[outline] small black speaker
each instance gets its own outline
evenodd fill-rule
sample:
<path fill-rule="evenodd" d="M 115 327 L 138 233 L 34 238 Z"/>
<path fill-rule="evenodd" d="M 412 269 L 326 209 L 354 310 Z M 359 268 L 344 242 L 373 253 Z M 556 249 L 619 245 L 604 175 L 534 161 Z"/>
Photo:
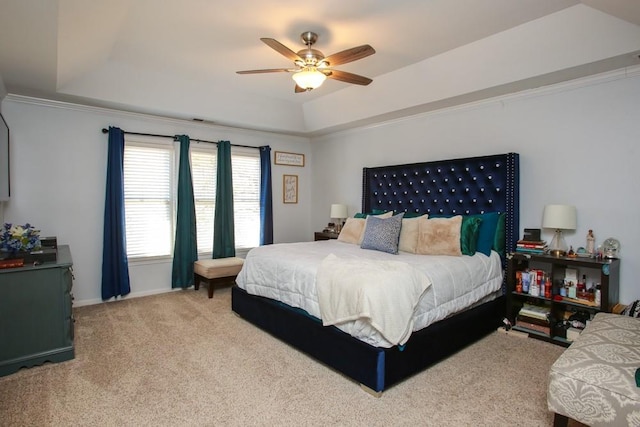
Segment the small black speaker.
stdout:
<path fill-rule="evenodd" d="M 40 238 L 41 247 L 44 248 L 51 248 L 56 249 L 57 247 L 57 237 L 44 237 Z"/>
<path fill-rule="evenodd" d="M 523 240 L 528 241 L 540 241 L 541 239 L 541 229 L 536 229 L 526 228 L 525 227 L 524 232 Z"/>

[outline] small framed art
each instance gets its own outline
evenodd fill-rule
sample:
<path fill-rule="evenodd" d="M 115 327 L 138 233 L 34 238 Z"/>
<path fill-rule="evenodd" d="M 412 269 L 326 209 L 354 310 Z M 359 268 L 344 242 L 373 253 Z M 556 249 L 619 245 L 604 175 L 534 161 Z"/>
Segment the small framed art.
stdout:
<path fill-rule="evenodd" d="M 287 152 L 280 152 L 276 151 L 275 154 L 274 163 L 278 165 L 296 166 L 300 167 L 304 167 L 305 163 L 305 158 L 304 154 L 291 153 Z"/>
<path fill-rule="evenodd" d="M 287 204 L 290 203 L 294 204 L 298 203 L 298 175 L 283 175 L 283 203 Z"/>

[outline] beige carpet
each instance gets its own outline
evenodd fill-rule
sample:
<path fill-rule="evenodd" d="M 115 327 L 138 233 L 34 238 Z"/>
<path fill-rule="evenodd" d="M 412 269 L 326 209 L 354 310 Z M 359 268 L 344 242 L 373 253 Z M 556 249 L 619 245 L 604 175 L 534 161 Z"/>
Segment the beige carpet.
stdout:
<path fill-rule="evenodd" d="M 371 397 L 352 381 L 293 349 L 234 315 L 230 309 L 230 289 L 217 289 L 212 300 L 207 299 L 206 290 L 201 288 L 74 309 L 76 324 L 76 358 L 71 361 L 26 369 L 0 379 L 0 425 L 5 426 L 215 426 L 221 425 L 372 426 L 550 426 L 553 419 L 546 406 L 547 374 L 550 366 L 564 349 L 538 340 L 520 338 L 496 332 L 444 361 L 388 390 L 379 398 Z"/>

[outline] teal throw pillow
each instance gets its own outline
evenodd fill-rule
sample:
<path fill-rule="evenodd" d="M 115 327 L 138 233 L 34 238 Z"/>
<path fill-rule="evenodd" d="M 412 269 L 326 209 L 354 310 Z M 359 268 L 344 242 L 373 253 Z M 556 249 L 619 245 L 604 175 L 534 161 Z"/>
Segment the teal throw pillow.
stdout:
<path fill-rule="evenodd" d="M 481 218 L 482 222 L 480 226 L 476 250 L 488 256 L 490 256 L 491 251 L 494 244 L 496 231 L 499 218 L 498 212 L 489 212 L 483 214 L 471 215 L 471 217 Z"/>

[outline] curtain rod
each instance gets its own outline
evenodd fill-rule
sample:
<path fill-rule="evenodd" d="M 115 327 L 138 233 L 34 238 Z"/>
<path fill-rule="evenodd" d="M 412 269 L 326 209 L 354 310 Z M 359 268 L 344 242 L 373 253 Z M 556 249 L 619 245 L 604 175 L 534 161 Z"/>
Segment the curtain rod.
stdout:
<path fill-rule="evenodd" d="M 165 138 L 170 138 L 174 140 L 177 140 L 175 135 L 165 135 L 145 133 L 131 132 L 127 131 L 123 131 L 124 134 L 130 134 L 132 135 L 147 136 Z M 190 137 L 190 141 L 215 144 L 217 145 L 218 141 L 212 141 L 197 139 L 191 139 Z M 234 144 L 230 144 L 231 146 L 238 147 L 253 149 L 260 149 L 260 147 L 242 145 Z M 110 132 L 106 128 L 102 128 L 102 133 L 106 134 L 106 133 Z"/>

